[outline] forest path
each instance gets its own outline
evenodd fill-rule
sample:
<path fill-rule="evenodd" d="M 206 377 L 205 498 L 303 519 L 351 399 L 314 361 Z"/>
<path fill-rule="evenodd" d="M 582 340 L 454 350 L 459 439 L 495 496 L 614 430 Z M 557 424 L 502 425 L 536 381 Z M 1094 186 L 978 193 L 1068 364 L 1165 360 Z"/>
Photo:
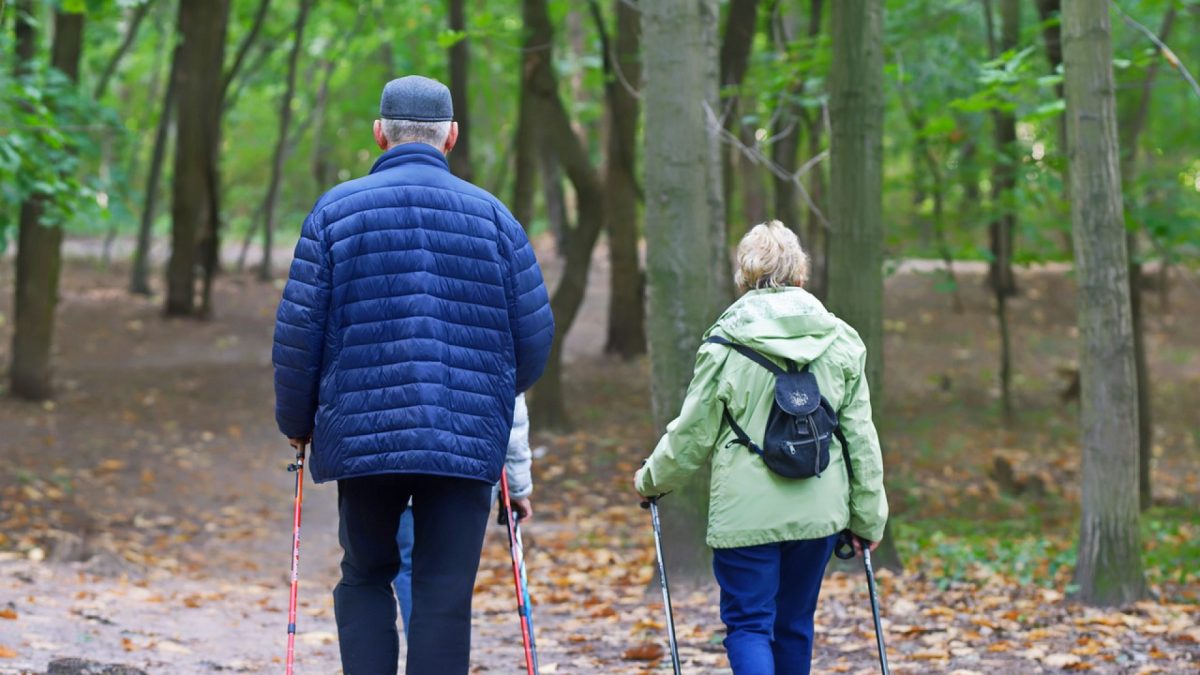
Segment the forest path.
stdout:
<path fill-rule="evenodd" d="M 216 318 L 206 322 L 161 319 L 159 299 L 130 298 L 124 291 L 126 270 L 72 261 L 64 274 L 55 367 L 60 396 L 52 405 L 0 399 L 0 456 L 6 457 L 0 491 L 0 673 L 41 673 L 53 657 L 75 656 L 139 666 L 151 673 L 280 672 L 285 634 L 293 479 L 283 468 L 291 456 L 274 426 L 269 346 L 279 287 L 230 275 L 216 285 Z M 653 548 L 647 517 L 629 497 L 629 477 L 654 433 L 646 412 L 648 393 L 644 362 L 618 363 L 601 358 L 608 266 L 599 252 L 579 320 L 568 340 L 569 390 L 580 432 L 561 435 L 536 433 L 536 520 L 525 531 L 543 673 L 663 672 L 664 629 L 653 583 Z M 1098 672 L 1184 672 L 1200 658 L 1195 606 L 1144 603 L 1119 614 L 1080 609 L 1045 588 L 1020 587 L 1003 574 L 952 584 L 916 569 L 902 576 L 881 575 L 894 671 L 1049 672 L 1080 664 Z M 337 579 L 335 488 L 306 485 L 297 673 L 339 673 L 330 592 Z M 474 672 L 521 673 L 521 650 L 504 532 L 493 526 L 487 537 L 475 604 Z M 860 573 L 838 573 L 827 582 L 818 616 L 817 671 L 872 672 L 875 652 Z M 688 673 L 726 672 L 712 583 L 691 592 L 676 588 L 676 615 Z M 890 281 L 896 312 L 917 332 L 921 313 L 941 312 L 947 303 L 926 277 L 911 275 Z M 949 347 L 912 338 L 903 345 L 919 362 L 944 362 Z M 1194 496 L 1195 458 L 1179 457 L 1177 493 Z M 11 264 L 0 264 L 0 313 L 11 313 Z M 978 323 L 987 306 L 970 287 L 969 315 L 960 321 Z M 1069 333 L 1061 310 L 1046 309 L 1051 330 Z M 1195 358 L 1171 373 L 1194 383 Z M 1195 305 L 1195 282 L 1175 302 Z M 8 346 L 10 324 L 0 325 L 0 350 Z M 969 349 L 973 339 L 942 329 Z M 542 253 L 550 277 L 557 264 Z"/>

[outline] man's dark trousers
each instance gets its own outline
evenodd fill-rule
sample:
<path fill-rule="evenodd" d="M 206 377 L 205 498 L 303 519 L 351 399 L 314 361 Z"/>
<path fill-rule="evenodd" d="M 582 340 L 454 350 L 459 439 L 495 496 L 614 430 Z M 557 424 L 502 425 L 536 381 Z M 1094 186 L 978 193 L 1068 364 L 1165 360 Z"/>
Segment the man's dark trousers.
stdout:
<path fill-rule="evenodd" d="M 397 673 L 399 651 L 396 601 L 391 584 L 400 566 L 396 536 L 400 518 L 411 496 L 414 522 L 413 579 L 413 609 L 408 634 L 407 674 L 414 675 L 465 675 L 469 670 L 472 594 L 490 508 L 491 486 L 483 481 L 418 474 L 385 474 L 338 481 L 339 537 L 344 553 L 341 565 L 342 578 L 333 593 L 343 669 L 346 675 L 389 675 Z"/>

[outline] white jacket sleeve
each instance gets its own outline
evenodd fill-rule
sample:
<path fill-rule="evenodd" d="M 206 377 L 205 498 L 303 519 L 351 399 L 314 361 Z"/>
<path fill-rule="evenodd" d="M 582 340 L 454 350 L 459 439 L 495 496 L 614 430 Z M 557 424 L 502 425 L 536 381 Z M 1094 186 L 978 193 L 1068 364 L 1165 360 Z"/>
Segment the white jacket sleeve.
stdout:
<path fill-rule="evenodd" d="M 510 495 L 514 498 L 523 498 L 529 496 L 533 490 L 531 469 L 532 454 L 529 442 L 529 417 L 524 393 L 515 398 L 513 424 L 508 443 L 505 467 L 509 484 Z"/>

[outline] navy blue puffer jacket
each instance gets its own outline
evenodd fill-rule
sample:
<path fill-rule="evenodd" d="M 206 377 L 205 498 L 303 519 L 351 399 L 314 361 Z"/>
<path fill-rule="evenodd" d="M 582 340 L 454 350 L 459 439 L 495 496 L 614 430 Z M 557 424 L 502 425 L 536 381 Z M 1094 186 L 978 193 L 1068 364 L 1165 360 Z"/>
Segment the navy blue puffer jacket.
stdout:
<path fill-rule="evenodd" d="M 516 394 L 529 388 L 542 373 L 553 338 L 553 321 L 540 269 L 524 230 L 494 196 L 450 174 L 445 156 L 431 146 L 413 143 L 391 148 L 377 160 L 369 175 L 341 184 L 322 196 L 306 219 L 277 314 L 273 353 L 277 423 L 290 439 L 313 434 L 311 473 L 317 482 L 382 473 L 427 473 L 497 482 L 503 465 Z"/>

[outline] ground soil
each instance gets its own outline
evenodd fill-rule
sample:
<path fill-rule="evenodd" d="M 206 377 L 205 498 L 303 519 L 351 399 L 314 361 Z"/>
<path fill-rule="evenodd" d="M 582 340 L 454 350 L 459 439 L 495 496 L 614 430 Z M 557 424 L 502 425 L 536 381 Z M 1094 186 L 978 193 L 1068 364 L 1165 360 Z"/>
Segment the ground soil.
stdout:
<path fill-rule="evenodd" d="M 42 673 L 51 659 L 70 655 L 140 667 L 151 673 L 281 672 L 286 620 L 293 478 L 284 468 L 290 452 L 274 427 L 270 356 L 273 315 L 281 287 L 227 274 L 216 284 L 215 316 L 209 321 L 164 320 L 159 299 L 126 294 L 126 269 L 73 258 L 65 269 L 55 350 L 56 399 L 40 403 L 0 400 L 0 673 Z M 1028 488 L 1051 493 L 1061 513 L 1048 515 L 1070 528 L 1077 498 L 1077 403 L 1063 397 L 1074 363 L 1074 298 L 1070 276 L 1060 269 L 1023 270 L 1013 310 L 1016 422 L 1005 426 L 997 413 L 995 321 L 978 267 L 959 271 L 963 310 L 956 313 L 937 273 L 913 264 L 889 277 L 886 300 L 887 409 L 881 413 L 894 511 L 899 518 L 1019 516 L 1025 501 L 1001 493 Z M 657 602 L 649 521 L 630 496 L 629 478 L 655 436 L 649 416 L 646 362 L 624 363 L 601 357 L 607 282 L 604 258 L 598 255 L 585 305 L 567 343 L 566 388 L 576 432 L 535 431 L 536 520 L 525 529 L 542 673 L 664 672 L 661 603 Z M 1157 589 L 1166 599 L 1107 612 L 1082 608 L 1045 587 L 1020 587 L 1003 575 L 946 585 L 919 568 L 881 576 L 893 672 L 1051 672 L 1065 668 L 1112 672 L 1195 672 L 1200 655 L 1194 588 Z M 1176 274 L 1169 297 L 1146 296 L 1156 419 L 1156 498 L 1195 511 L 1200 503 L 1200 453 L 1195 411 L 1200 403 L 1200 284 L 1192 274 Z M 308 485 L 305 494 L 297 673 L 340 673 L 330 590 L 338 576 L 334 487 Z M 474 672 L 522 672 L 505 533 L 495 527 L 486 541 L 475 607 Z M 817 616 L 816 672 L 871 672 L 875 657 L 865 593 L 857 571 L 831 575 Z M 676 609 L 686 673 L 726 672 L 713 585 L 676 588 Z M 0 364 L 7 361 L 11 319 L 12 261 L 0 261 Z M 1015 469 L 1012 486 L 994 474 L 997 458 Z M 557 263 L 543 254 L 551 277 Z"/>

